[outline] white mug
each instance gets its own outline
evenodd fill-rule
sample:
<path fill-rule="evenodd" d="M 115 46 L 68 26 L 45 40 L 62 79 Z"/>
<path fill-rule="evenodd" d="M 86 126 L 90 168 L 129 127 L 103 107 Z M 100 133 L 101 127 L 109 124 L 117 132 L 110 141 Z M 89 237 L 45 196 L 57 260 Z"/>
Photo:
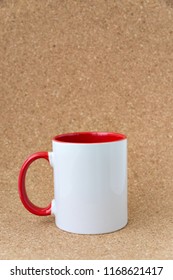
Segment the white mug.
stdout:
<path fill-rule="evenodd" d="M 127 224 L 128 217 L 127 196 L 127 138 L 124 134 L 109 132 L 77 132 L 73 133 L 59 135 L 53 138 L 52 142 L 53 148 L 53 152 L 38 152 L 28 157 L 22 166 L 19 175 L 18 188 L 21 201 L 27 210 L 36 215 L 47 215 L 54 214 L 57 227 L 63 230 L 74 233 L 83 234 L 99 234 L 113 232 L 122 228 Z M 38 207 L 30 201 L 27 195 L 25 185 L 25 176 L 28 168 L 31 163 L 38 158 L 44 158 L 48 160 L 53 168 L 54 178 L 54 198 L 50 204 L 44 208 Z"/>

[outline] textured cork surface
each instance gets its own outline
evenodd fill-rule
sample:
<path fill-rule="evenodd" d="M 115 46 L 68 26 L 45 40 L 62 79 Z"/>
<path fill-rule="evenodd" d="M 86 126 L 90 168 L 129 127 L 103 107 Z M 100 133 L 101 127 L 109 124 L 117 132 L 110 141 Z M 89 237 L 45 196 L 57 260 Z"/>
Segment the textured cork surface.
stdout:
<path fill-rule="evenodd" d="M 0 176 L 1 180 L 0 191 L 0 259 L 169 259 L 173 258 L 173 227 L 172 220 L 173 182 L 172 178 L 173 158 L 173 6 L 172 0 L 162 0 L 82 1 L 32 0 L 2 1 L 0 5 L 0 106 L 1 126 L 0 133 L 1 161 Z M 64 232 L 55 227 L 54 216 L 44 217 L 34 216 L 25 210 L 19 199 L 17 188 L 18 173 L 25 158 L 31 153 L 44 150 L 51 151 L 51 138 L 57 134 L 75 131 L 117 131 L 128 135 L 128 153 L 129 223 L 123 230 L 104 235 L 77 235 Z M 27 174 L 27 189 L 30 199 L 39 206 L 46 206 L 53 197 L 53 177 L 52 170 L 46 161 L 40 160 L 33 164 Z"/>

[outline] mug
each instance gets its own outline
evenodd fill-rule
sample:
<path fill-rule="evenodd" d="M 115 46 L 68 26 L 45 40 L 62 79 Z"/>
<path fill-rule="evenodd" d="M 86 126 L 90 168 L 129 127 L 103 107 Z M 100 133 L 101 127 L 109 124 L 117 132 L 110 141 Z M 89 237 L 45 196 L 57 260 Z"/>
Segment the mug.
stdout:
<path fill-rule="evenodd" d="M 128 217 L 127 196 L 127 137 L 123 134 L 111 132 L 72 132 L 74 133 L 62 134 L 54 137 L 52 141 L 52 152 L 37 152 L 28 157 L 21 167 L 18 183 L 18 189 L 21 201 L 27 210 L 36 215 L 43 216 L 54 214 L 57 227 L 65 231 L 80 234 L 100 234 L 113 232 L 122 228 L 127 224 Z M 39 207 L 33 204 L 28 198 L 25 185 L 25 178 L 27 170 L 31 163 L 40 158 L 47 159 L 53 168 L 54 178 L 54 198 L 48 206 L 44 208 Z"/>

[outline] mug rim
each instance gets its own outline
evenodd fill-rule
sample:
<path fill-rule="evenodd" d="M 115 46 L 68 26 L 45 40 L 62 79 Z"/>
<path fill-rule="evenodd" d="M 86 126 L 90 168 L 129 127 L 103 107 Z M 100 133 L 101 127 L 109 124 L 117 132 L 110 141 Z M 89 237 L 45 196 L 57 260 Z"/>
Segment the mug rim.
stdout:
<path fill-rule="evenodd" d="M 76 144 L 100 144 L 113 142 L 117 142 L 122 141 L 127 139 L 127 136 L 124 134 L 116 132 L 111 132 L 89 131 L 80 132 L 73 132 L 60 134 L 53 137 L 52 141 L 59 142 L 57 143 Z"/>

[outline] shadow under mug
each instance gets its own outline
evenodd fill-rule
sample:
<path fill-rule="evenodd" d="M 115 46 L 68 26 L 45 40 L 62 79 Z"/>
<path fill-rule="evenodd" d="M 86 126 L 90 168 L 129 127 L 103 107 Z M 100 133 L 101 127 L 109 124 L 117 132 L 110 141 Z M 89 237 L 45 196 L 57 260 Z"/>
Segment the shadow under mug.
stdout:
<path fill-rule="evenodd" d="M 38 152 L 33 154 L 26 159 L 21 168 L 18 181 L 18 189 L 21 201 L 27 210 L 36 215 L 43 216 L 54 214 L 57 227 L 63 230 L 74 233 L 83 234 L 99 234 L 112 232 L 123 228 L 127 223 L 128 218 L 127 195 L 127 137 L 123 134 L 111 132 L 77 132 L 59 135 L 53 138 L 52 143 L 52 152 Z M 40 158 L 47 159 L 53 168 L 54 178 L 54 198 L 50 204 L 44 208 L 38 207 L 31 202 L 27 195 L 25 184 L 25 178 L 27 170 L 31 163 Z"/>

